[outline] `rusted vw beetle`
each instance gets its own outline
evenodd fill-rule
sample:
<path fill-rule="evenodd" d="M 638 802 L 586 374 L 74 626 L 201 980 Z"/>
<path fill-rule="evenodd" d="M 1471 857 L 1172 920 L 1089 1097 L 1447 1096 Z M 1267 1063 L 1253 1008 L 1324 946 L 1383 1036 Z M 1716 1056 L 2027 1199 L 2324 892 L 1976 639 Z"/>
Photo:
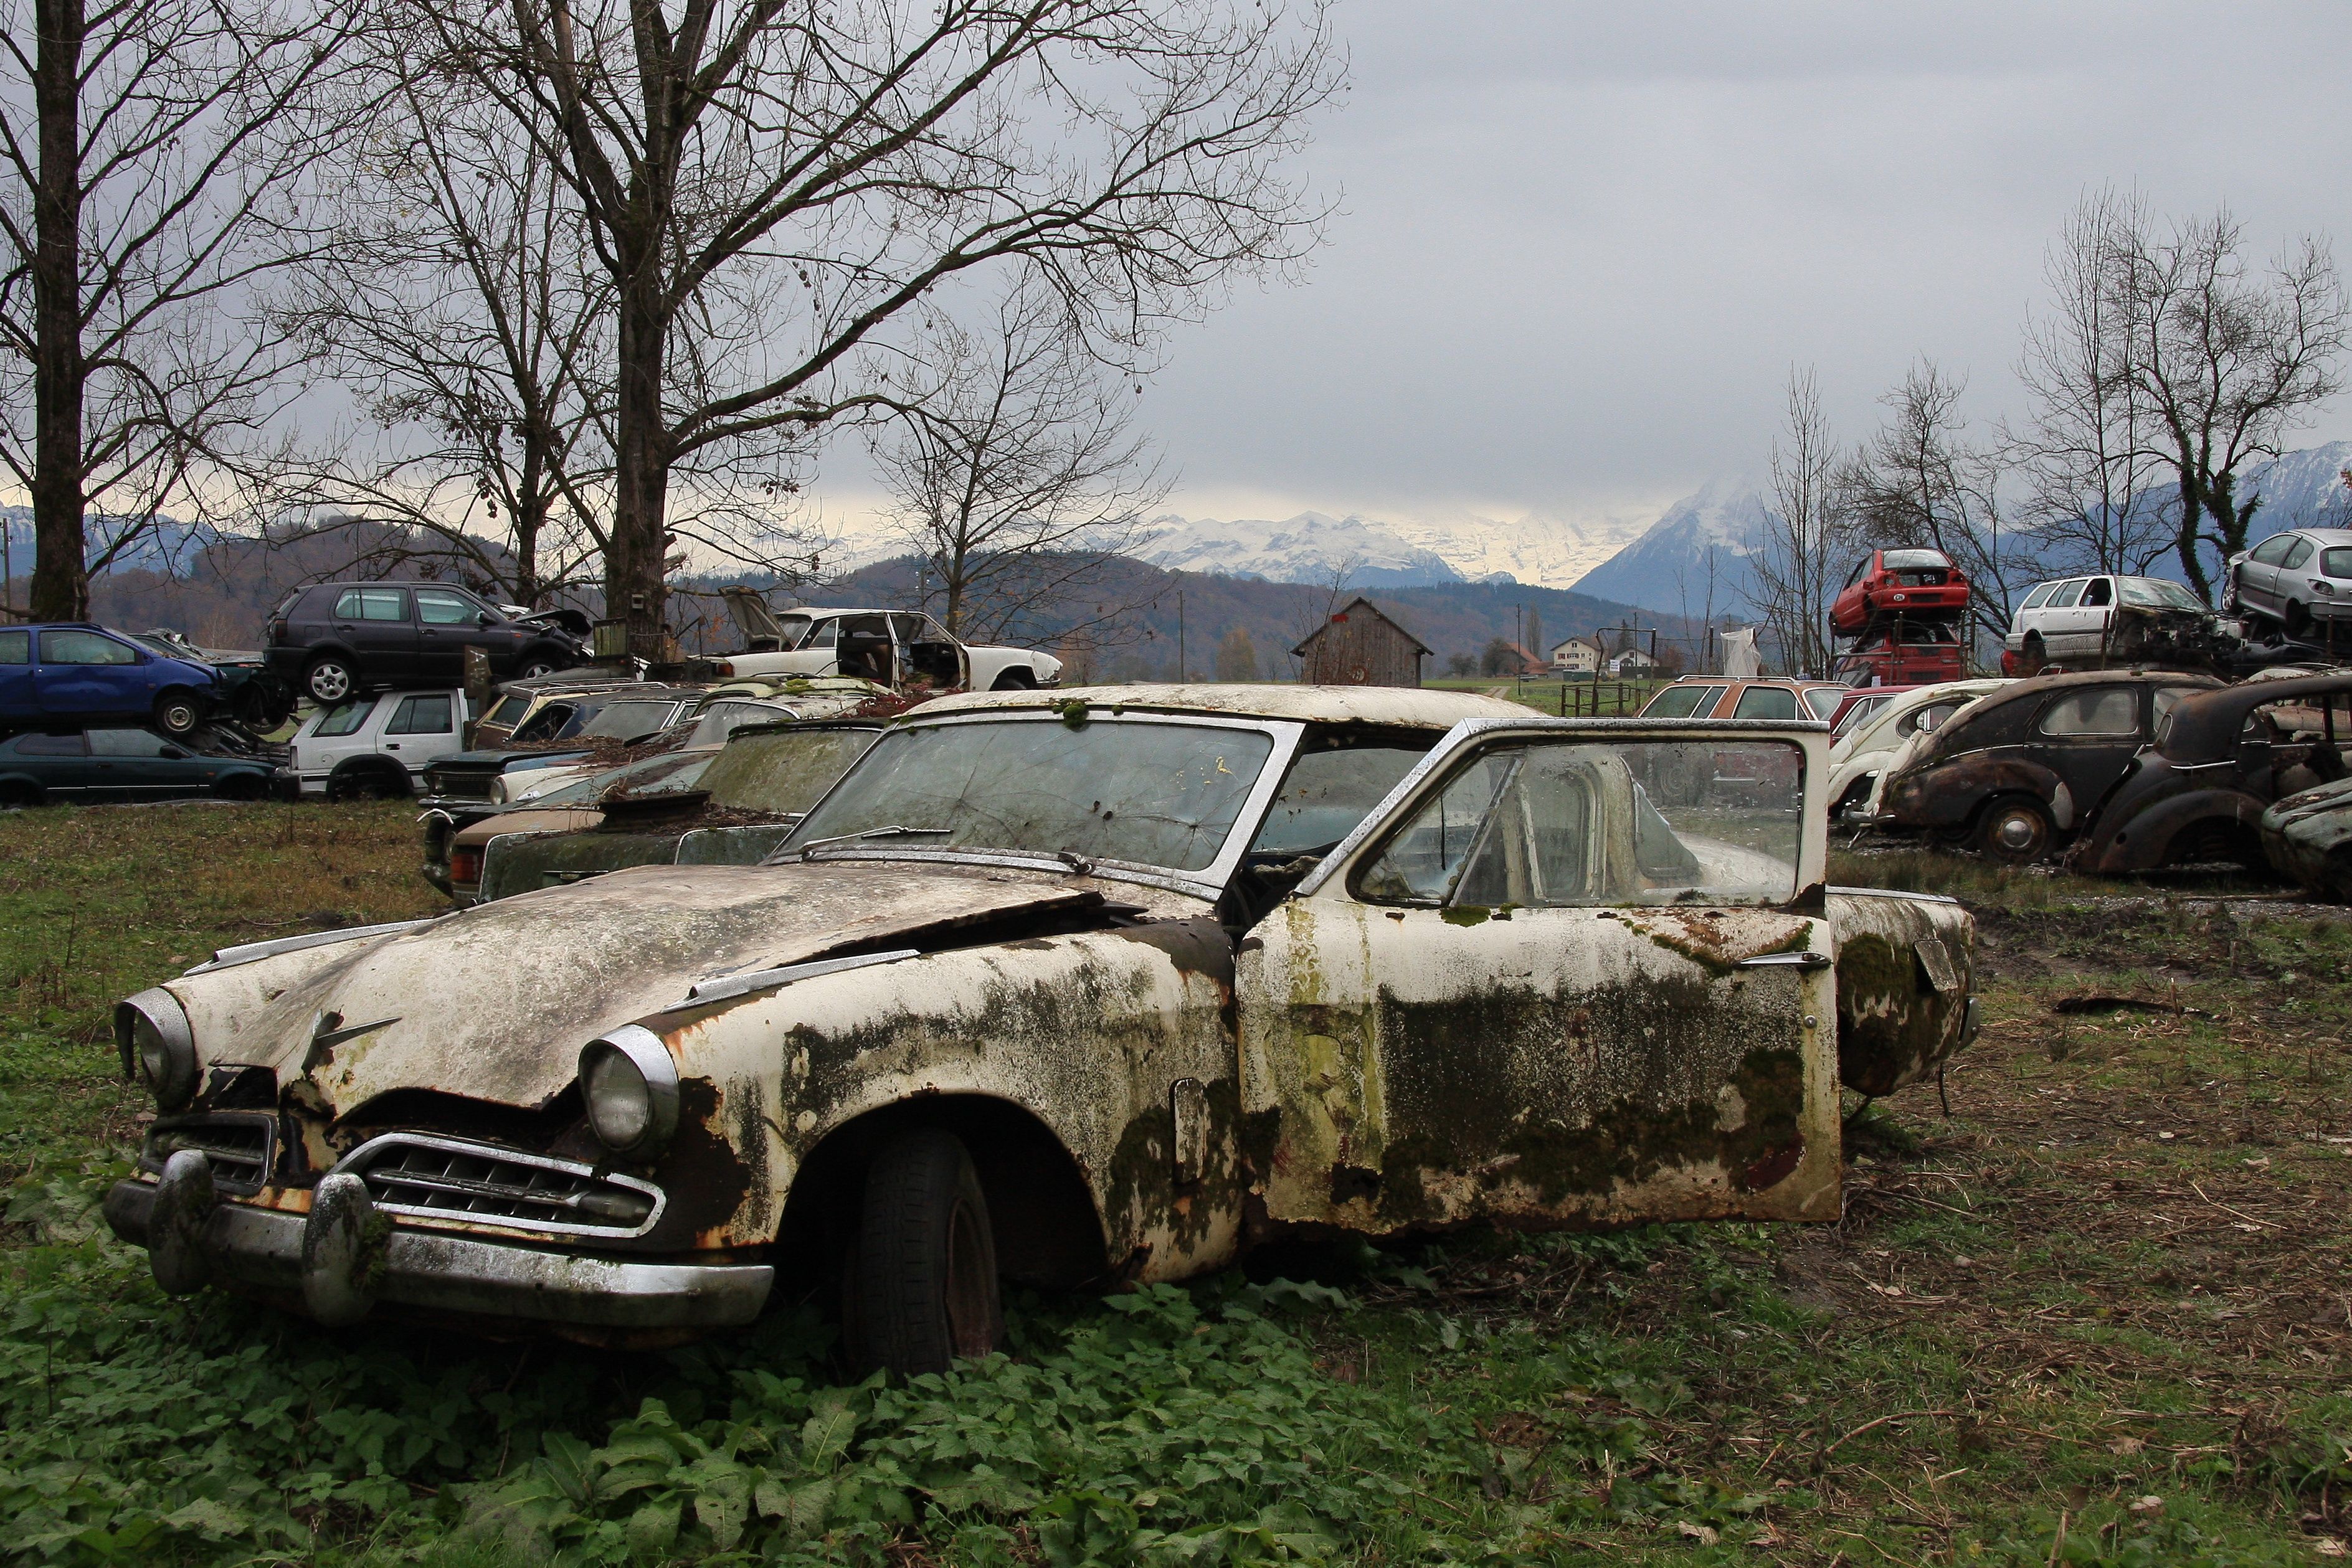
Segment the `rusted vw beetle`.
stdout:
<path fill-rule="evenodd" d="M 236 950 L 119 1007 L 120 1045 L 161 1110 L 138 1175 L 111 1192 L 106 1212 L 173 1291 L 230 1285 L 343 1323 L 386 1308 L 637 1343 L 747 1322 L 780 1290 L 840 1302 L 857 1354 L 901 1371 L 938 1366 L 997 1342 L 1000 1278 L 1056 1285 L 1178 1279 L 1226 1264 L 1254 1241 L 1302 1227 L 1381 1234 L 1465 1224 L 1585 1226 L 1716 1217 L 1829 1220 L 1840 1212 L 1840 1080 L 1881 1093 L 1932 1073 L 1971 1031 L 1971 923 L 1950 901 L 1823 888 L 1826 727 L 1815 723 L 1552 720 L 1488 699 L 1407 690 L 1168 686 L 944 698 L 892 725 L 762 865 L 633 868 L 394 929 L 335 933 Z M 1656 800 L 1648 783 L 1740 750 L 1802 782 L 1793 793 Z"/>

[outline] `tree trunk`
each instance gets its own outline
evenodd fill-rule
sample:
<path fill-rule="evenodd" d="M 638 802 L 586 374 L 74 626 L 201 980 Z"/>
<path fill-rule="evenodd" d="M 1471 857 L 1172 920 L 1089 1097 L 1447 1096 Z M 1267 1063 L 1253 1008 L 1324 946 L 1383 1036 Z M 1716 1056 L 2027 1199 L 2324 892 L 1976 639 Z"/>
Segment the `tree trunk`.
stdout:
<path fill-rule="evenodd" d="M 664 580 L 666 495 L 670 456 L 662 396 L 666 323 L 657 306 L 647 296 L 653 292 L 651 278 L 642 277 L 623 291 L 620 308 L 616 401 L 616 467 L 615 508 L 606 557 L 605 616 L 627 622 L 631 653 L 656 657 L 665 629 L 666 591 Z"/>
<path fill-rule="evenodd" d="M 30 585 L 29 612 L 35 620 L 86 620 L 89 609 L 83 493 L 83 367 L 79 287 L 80 211 L 79 88 L 86 26 L 83 0 L 38 0 L 38 42 L 35 85 L 40 159 L 35 199 L 36 247 L 33 270 L 36 323 L 35 385 L 36 451 L 30 491 L 35 517 L 36 562 Z"/>

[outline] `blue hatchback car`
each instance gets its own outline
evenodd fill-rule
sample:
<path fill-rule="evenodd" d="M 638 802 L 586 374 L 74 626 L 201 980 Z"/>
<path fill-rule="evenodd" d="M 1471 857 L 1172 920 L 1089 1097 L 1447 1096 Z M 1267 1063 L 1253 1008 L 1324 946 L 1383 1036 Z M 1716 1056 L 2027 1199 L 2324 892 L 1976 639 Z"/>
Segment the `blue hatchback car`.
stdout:
<path fill-rule="evenodd" d="M 0 626 L 0 732 L 43 727 L 151 726 L 173 737 L 188 736 L 202 724 L 218 698 L 218 675 L 209 665 L 163 655 L 95 625 L 72 623 Z"/>

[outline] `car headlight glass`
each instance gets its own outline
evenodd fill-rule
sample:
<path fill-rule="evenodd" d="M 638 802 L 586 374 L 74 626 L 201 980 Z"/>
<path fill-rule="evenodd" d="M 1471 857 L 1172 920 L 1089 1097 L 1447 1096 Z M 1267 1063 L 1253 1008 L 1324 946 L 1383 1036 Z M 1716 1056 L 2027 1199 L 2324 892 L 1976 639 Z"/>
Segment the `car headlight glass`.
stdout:
<path fill-rule="evenodd" d="M 184 1009 L 170 993 L 159 988 L 140 993 L 116 1005 L 114 1021 L 118 1045 L 125 1076 L 138 1079 L 163 1111 L 177 1110 L 194 1097 L 197 1086 L 198 1064 L 191 1027 Z"/>
<path fill-rule="evenodd" d="M 666 1145 L 676 1128 L 678 1104 L 678 1080 L 674 1061 L 662 1039 L 640 1026 L 631 1024 L 593 1040 L 582 1052 L 579 1078 L 592 1128 L 600 1142 L 616 1153 L 651 1155 Z"/>

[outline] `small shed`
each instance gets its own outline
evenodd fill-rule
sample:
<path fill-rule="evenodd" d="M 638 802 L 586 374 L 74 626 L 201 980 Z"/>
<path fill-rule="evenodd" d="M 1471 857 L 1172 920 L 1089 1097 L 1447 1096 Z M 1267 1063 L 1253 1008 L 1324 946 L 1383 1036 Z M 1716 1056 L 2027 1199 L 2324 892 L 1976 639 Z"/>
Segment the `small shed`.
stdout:
<path fill-rule="evenodd" d="M 1301 680 L 1307 684 L 1417 687 L 1422 684 L 1421 661 L 1433 651 L 1360 596 L 1340 610 L 1291 651 L 1301 662 Z"/>

